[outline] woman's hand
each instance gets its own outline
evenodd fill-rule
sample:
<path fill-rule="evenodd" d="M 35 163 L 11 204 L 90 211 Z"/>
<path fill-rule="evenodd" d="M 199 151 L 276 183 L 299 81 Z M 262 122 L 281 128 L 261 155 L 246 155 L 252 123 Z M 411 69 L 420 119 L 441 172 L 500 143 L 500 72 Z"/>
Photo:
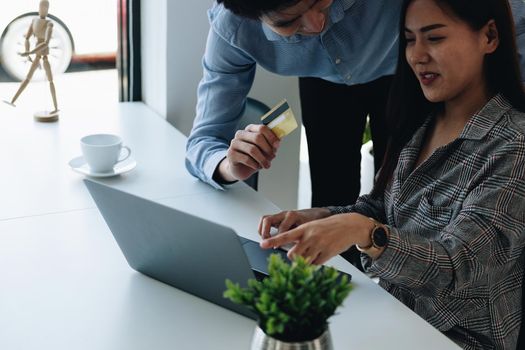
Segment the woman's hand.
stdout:
<path fill-rule="evenodd" d="M 286 244 L 295 243 L 294 247 L 288 251 L 288 256 L 291 260 L 294 256 L 299 255 L 304 257 L 314 264 L 323 264 L 331 258 L 345 251 L 355 244 L 362 246 L 369 246 L 371 242 L 370 233 L 374 226 L 373 222 L 368 217 L 355 213 L 334 215 L 323 219 L 308 222 L 302 225 L 288 231 L 266 239 L 261 242 L 261 247 L 265 249 L 279 247 Z"/>
<path fill-rule="evenodd" d="M 323 208 L 313 208 L 294 211 L 284 211 L 277 214 L 263 216 L 260 221 L 258 231 L 262 238 L 266 239 L 271 237 L 270 233 L 271 227 L 277 228 L 278 233 L 282 233 L 308 222 L 320 219 L 325 218 L 331 215 L 330 210 Z"/>

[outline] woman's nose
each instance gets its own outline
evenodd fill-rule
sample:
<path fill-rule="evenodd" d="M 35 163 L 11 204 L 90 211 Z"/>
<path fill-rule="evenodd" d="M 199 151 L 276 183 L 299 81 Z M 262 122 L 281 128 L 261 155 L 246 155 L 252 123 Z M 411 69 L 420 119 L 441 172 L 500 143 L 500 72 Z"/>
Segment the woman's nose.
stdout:
<path fill-rule="evenodd" d="M 418 64 L 427 63 L 429 59 L 429 56 L 427 51 L 424 45 L 422 45 L 416 42 L 408 50 L 408 59 L 410 63 L 414 65 Z"/>

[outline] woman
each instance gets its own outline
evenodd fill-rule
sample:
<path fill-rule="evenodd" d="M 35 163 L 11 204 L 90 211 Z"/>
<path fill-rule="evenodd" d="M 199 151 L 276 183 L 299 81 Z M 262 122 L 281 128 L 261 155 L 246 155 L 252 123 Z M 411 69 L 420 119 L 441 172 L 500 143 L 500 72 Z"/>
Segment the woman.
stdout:
<path fill-rule="evenodd" d="M 401 17 L 399 62 L 391 93 L 389 112 L 393 132 L 383 164 L 372 193 L 359 198 L 355 205 L 286 212 L 263 217 L 259 226 L 263 249 L 295 243 L 288 255 L 303 255 L 319 265 L 355 244 L 360 249 L 367 270 L 379 276 L 381 285 L 430 323 L 466 349 L 489 348 L 512 349 L 516 347 L 521 318 L 521 296 L 525 257 L 523 253 L 525 245 L 525 98 L 520 79 L 511 14 L 507 0 L 406 0 Z M 280 234 L 270 238 L 270 227 L 277 227 Z"/>

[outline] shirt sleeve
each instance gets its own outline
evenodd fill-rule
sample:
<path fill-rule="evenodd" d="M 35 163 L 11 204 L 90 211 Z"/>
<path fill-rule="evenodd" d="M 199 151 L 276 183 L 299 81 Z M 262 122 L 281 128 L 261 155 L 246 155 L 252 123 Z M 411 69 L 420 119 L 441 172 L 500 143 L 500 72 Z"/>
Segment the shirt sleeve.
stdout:
<path fill-rule="evenodd" d="M 458 215 L 441 231 L 438 239 L 432 241 L 413 232 L 409 232 L 390 227 L 390 238 L 386 248 L 378 259 L 369 261 L 369 271 L 391 283 L 430 297 L 444 297 L 454 293 L 460 293 L 474 287 L 486 285 L 489 276 L 507 276 L 514 263 L 519 262 L 525 246 L 525 237 L 523 229 L 525 225 L 525 151 L 525 142 L 522 137 L 517 141 L 510 143 L 500 152 L 492 156 L 479 173 L 478 182 L 468 194 Z"/>
<path fill-rule="evenodd" d="M 219 35 L 212 28 L 209 32 L 204 56 L 202 61 L 203 69 L 203 76 L 198 86 L 197 95 L 196 118 L 186 146 L 186 168 L 194 176 L 218 189 L 223 189 L 222 185 L 213 180 L 213 174 L 220 161 L 225 158 L 229 144 L 233 138 L 246 105 L 246 98 L 254 79 L 256 66 L 255 62 L 251 57 Z"/>
<path fill-rule="evenodd" d="M 373 218 L 381 222 L 386 222 L 385 212 L 384 205 L 384 198 L 375 198 L 369 195 L 363 195 L 357 199 L 356 203 L 352 205 L 344 206 L 332 206 L 326 207 L 332 215 L 347 213 L 358 213 L 365 216 Z"/>

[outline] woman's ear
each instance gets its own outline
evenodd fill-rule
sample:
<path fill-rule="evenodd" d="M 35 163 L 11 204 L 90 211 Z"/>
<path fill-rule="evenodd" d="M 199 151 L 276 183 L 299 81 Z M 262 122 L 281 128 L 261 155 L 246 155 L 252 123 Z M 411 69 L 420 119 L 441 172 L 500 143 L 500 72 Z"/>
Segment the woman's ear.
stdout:
<path fill-rule="evenodd" d="M 485 47 L 485 53 L 489 54 L 493 53 L 498 48 L 499 44 L 499 33 L 496 24 L 495 20 L 491 19 L 487 23 L 482 29 L 483 36 L 483 40 Z"/>

